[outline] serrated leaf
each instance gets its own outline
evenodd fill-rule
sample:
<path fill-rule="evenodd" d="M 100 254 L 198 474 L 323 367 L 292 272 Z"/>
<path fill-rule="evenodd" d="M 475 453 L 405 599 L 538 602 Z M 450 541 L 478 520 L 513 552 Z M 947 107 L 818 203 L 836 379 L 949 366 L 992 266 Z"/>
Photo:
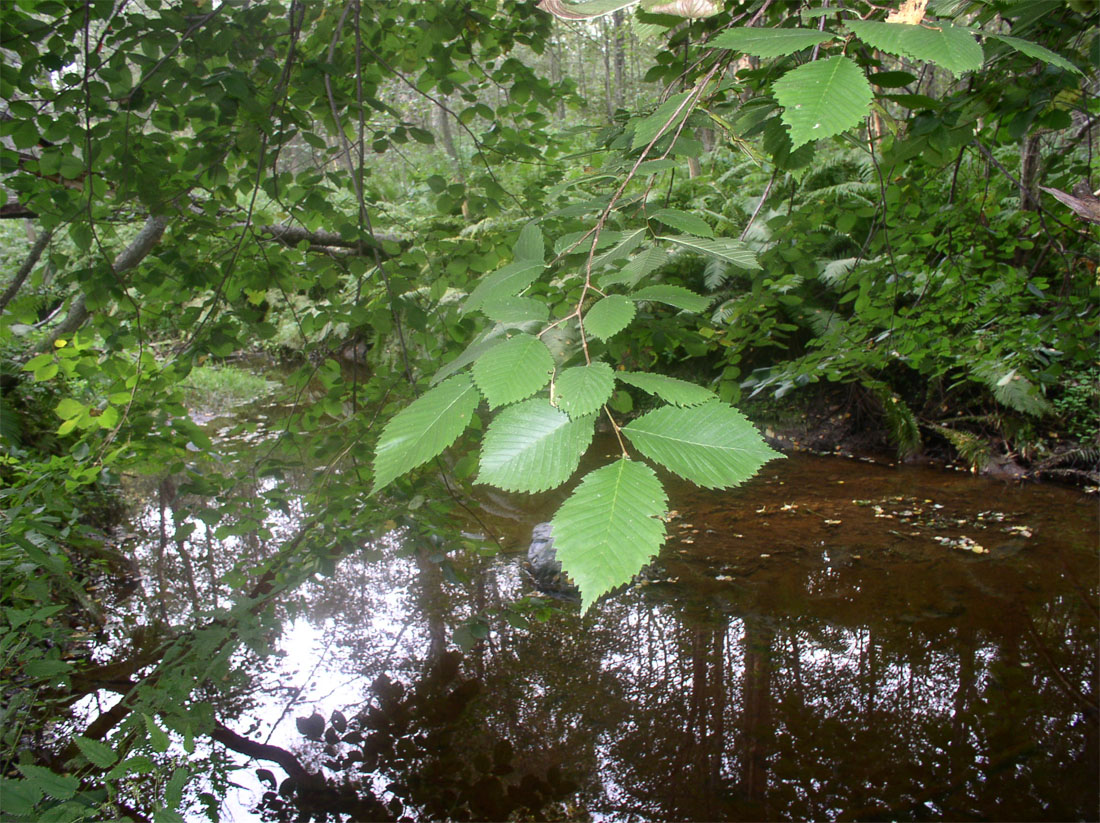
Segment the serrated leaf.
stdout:
<path fill-rule="evenodd" d="M 154 772 L 156 767 L 152 759 L 145 755 L 135 755 L 127 759 L 113 768 L 106 776 L 108 780 L 112 780 L 127 776 L 131 774 L 148 774 Z"/>
<path fill-rule="evenodd" d="M 479 402 L 478 393 L 469 375 L 457 375 L 435 386 L 392 418 L 384 428 L 376 449 L 374 464 L 374 483 L 372 494 L 376 493 L 397 477 L 437 456 L 454 442 L 467 426 Z"/>
<path fill-rule="evenodd" d="M 35 789 L 56 800 L 62 801 L 72 799 L 81 783 L 77 777 L 60 775 L 46 768 L 29 764 L 16 764 L 19 770 Z"/>
<path fill-rule="evenodd" d="M 832 39 L 834 35 L 813 29 L 799 28 L 757 28 L 741 27 L 725 31 L 708 42 L 707 46 L 729 49 L 759 57 L 769 58 L 786 56 L 814 46 Z"/>
<path fill-rule="evenodd" d="M 186 786 L 189 775 L 188 769 L 177 767 L 173 772 L 169 780 L 165 786 L 165 798 L 166 806 L 170 808 L 177 808 L 182 803 L 183 795 L 183 791 Z"/>
<path fill-rule="evenodd" d="M 548 306 L 543 302 L 533 298 L 518 296 L 492 298 L 484 302 L 481 307 L 481 311 L 491 320 L 506 326 L 513 326 L 531 322 L 545 323 L 548 315 Z"/>
<path fill-rule="evenodd" d="M 505 329 L 504 325 L 496 325 L 477 335 L 457 357 L 440 368 L 431 379 L 431 384 L 435 385 L 476 360 L 492 348 L 506 342 Z"/>
<path fill-rule="evenodd" d="M 585 331 L 603 340 L 609 339 L 627 326 L 634 317 L 636 310 L 634 302 L 625 296 L 619 295 L 611 295 L 602 299 L 593 305 L 584 316 L 584 327 Z"/>
<path fill-rule="evenodd" d="M 649 219 L 659 221 L 672 228 L 699 237 L 714 238 L 714 231 L 704 220 L 696 215 L 676 209 L 660 209 L 649 215 Z"/>
<path fill-rule="evenodd" d="M 178 811 L 164 807 L 159 807 L 154 810 L 153 817 L 153 823 L 186 823 L 185 819 Z"/>
<path fill-rule="evenodd" d="M 641 463 L 624 458 L 587 474 L 578 487 L 562 505 L 552 519 L 552 532 L 557 557 L 566 573 L 574 580 L 581 592 L 583 613 L 601 595 L 627 582 L 658 552 L 665 535 L 664 523 L 660 520 L 667 510 L 667 496 L 654 471 Z"/>
<path fill-rule="evenodd" d="M 518 334 L 501 345 L 494 348 L 476 361 L 472 370 L 474 381 L 487 400 L 491 409 L 529 397 L 547 384 L 554 366 L 554 360 L 548 348 L 539 338 L 525 334 Z"/>
<path fill-rule="evenodd" d="M 637 301 L 651 301 L 664 303 L 686 311 L 695 312 L 703 311 L 712 302 L 712 298 L 702 296 L 684 287 L 672 285 L 658 284 L 641 289 L 631 294 L 630 299 Z"/>
<path fill-rule="evenodd" d="M 562 19 L 572 21 L 594 19 L 632 5 L 637 0 L 587 0 L 587 2 L 564 2 L 564 0 L 540 0 L 536 7 Z"/>
<path fill-rule="evenodd" d="M 679 93 L 670 98 L 662 104 L 650 115 L 635 125 L 632 146 L 632 150 L 645 147 L 661 133 L 674 129 L 686 116 L 691 108 L 686 102 L 691 94 L 691 91 Z"/>
<path fill-rule="evenodd" d="M 666 402 L 681 406 L 691 406 L 717 399 L 715 394 L 704 387 L 682 380 L 666 376 L 642 372 L 623 372 L 615 372 L 615 377 L 620 381 L 636 387 L 648 393 L 655 395 Z"/>
<path fill-rule="evenodd" d="M 504 409 L 488 426 L 482 444 L 478 482 L 491 484 L 507 491 L 534 493 L 556 488 L 571 477 L 592 440 L 594 429 L 594 417 L 574 419 L 552 406 L 544 398 L 533 398 Z"/>
<path fill-rule="evenodd" d="M 777 101 L 784 107 L 781 119 L 789 127 L 793 150 L 812 141 L 837 135 L 860 124 L 868 113 L 873 94 L 865 75 L 853 61 L 844 56 L 836 56 L 803 65 L 785 74 L 773 84 L 773 91 Z"/>
<path fill-rule="evenodd" d="M 75 744 L 92 765 L 102 769 L 111 767 L 119 757 L 111 747 L 99 741 L 90 739 L 84 736 L 79 735 L 72 738 Z"/>
<path fill-rule="evenodd" d="M 1076 74 L 1084 75 L 1080 69 L 1064 57 L 1044 47 L 1029 41 L 1007 35 L 993 34 L 995 35 L 987 35 L 1003 42 L 1026 56 L 1046 62 Z"/>
<path fill-rule="evenodd" d="M 569 233 L 558 238 L 554 243 L 553 250 L 555 255 L 576 254 L 582 254 L 586 255 L 590 252 L 593 238 L 591 229 Z M 604 229 L 595 239 L 597 250 L 613 246 L 621 241 L 622 232 Z"/>
<path fill-rule="evenodd" d="M 554 384 L 553 398 L 556 406 L 575 418 L 595 413 L 610 398 L 614 385 L 614 371 L 608 364 L 601 362 L 594 362 L 586 366 L 573 367 L 565 370 L 558 376 Z"/>
<path fill-rule="evenodd" d="M 2 808 L 5 813 L 16 816 L 28 817 L 33 813 L 35 805 L 42 799 L 43 793 L 34 783 L 25 779 L 16 779 L 0 777 L 0 798 L 2 798 Z"/>
<path fill-rule="evenodd" d="M 637 248 L 645 238 L 647 230 L 644 228 L 624 234 L 621 241 L 611 249 L 595 257 L 593 261 L 593 270 L 597 269 L 604 265 L 626 257 Z"/>
<path fill-rule="evenodd" d="M 938 20 L 934 25 L 918 25 L 852 20 L 845 24 L 858 38 L 874 48 L 899 56 L 906 56 L 918 60 L 936 63 L 957 76 L 980 69 L 984 61 L 984 53 L 973 35 L 965 29 Z"/>
<path fill-rule="evenodd" d="M 462 309 L 462 314 L 477 310 L 488 300 L 495 298 L 518 295 L 539 277 L 544 267 L 542 260 L 518 260 L 485 276 L 467 297 Z"/>
<path fill-rule="evenodd" d="M 712 239 L 683 236 L 664 236 L 659 239 L 693 251 L 721 259 L 747 270 L 760 270 L 761 268 L 755 254 L 742 241 L 726 238 Z"/>
<path fill-rule="evenodd" d="M 543 263 L 545 251 L 544 239 L 541 229 L 537 223 L 531 222 L 526 224 L 521 231 L 513 250 L 514 257 L 518 261 L 527 261 Z"/>
<path fill-rule="evenodd" d="M 609 273 L 597 279 L 601 290 L 617 284 L 625 284 L 628 288 L 632 288 L 642 279 L 665 263 L 668 259 L 668 254 L 662 247 L 650 247 L 637 254 L 631 261 L 618 272 Z"/>
<path fill-rule="evenodd" d="M 725 403 L 714 401 L 702 405 L 688 408 L 666 406 L 650 412 L 622 428 L 632 443 L 645 456 L 695 484 L 708 488 L 728 488 L 738 485 L 754 475 L 764 463 L 780 455 L 767 446 L 759 433 L 741 413 Z"/>
<path fill-rule="evenodd" d="M 168 736 L 165 731 L 158 726 L 153 717 L 147 714 L 143 714 L 145 724 L 150 737 L 150 742 L 154 751 L 160 753 L 167 751 L 170 743 Z"/>

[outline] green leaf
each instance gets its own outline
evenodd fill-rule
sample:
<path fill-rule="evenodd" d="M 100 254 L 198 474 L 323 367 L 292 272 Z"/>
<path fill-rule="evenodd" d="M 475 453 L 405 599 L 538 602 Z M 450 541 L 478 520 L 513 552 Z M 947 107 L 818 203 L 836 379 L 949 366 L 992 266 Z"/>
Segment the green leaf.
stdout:
<path fill-rule="evenodd" d="M 571 419 L 568 415 L 552 406 L 544 398 L 532 398 L 503 410 L 488 426 L 482 444 L 478 482 L 491 484 L 507 491 L 535 493 L 555 488 L 568 480 L 578 466 L 581 457 L 591 442 L 594 431 L 594 417 Z"/>
<path fill-rule="evenodd" d="M 1046 62 L 1076 74 L 1084 75 L 1080 69 L 1064 57 L 1044 47 L 1026 40 L 1006 35 L 995 35 L 987 35 L 1003 42 L 1026 56 Z"/>
<path fill-rule="evenodd" d="M 664 303 L 686 311 L 695 312 L 703 311 L 712 302 L 712 298 L 702 296 L 684 287 L 672 285 L 659 284 L 644 288 L 631 294 L 630 299 L 637 301 L 651 301 Z"/>
<path fill-rule="evenodd" d="M 589 333 L 603 340 L 609 339 L 627 326 L 634 317 L 636 310 L 634 302 L 625 296 L 619 295 L 611 295 L 602 299 L 593 305 L 584 316 L 584 329 Z"/>
<path fill-rule="evenodd" d="M 113 768 L 106 776 L 108 780 L 113 780 L 133 774 L 149 774 L 155 771 L 156 767 L 152 759 L 145 755 L 135 755 L 127 759 Z"/>
<path fill-rule="evenodd" d="M 501 345 L 492 349 L 476 361 L 472 369 L 474 381 L 486 398 L 491 409 L 529 397 L 547 384 L 554 366 L 554 360 L 548 348 L 539 338 L 525 334 L 518 334 Z"/>
<path fill-rule="evenodd" d="M 664 525 L 660 518 L 667 512 L 667 499 L 664 489 L 652 469 L 641 463 L 624 458 L 587 474 L 573 493 L 562 505 L 552 519 L 552 531 L 557 557 L 566 573 L 576 582 L 582 594 L 582 612 L 587 610 L 599 596 L 628 581 L 658 552 L 665 535 Z"/>
<path fill-rule="evenodd" d="M 659 221 L 672 228 L 699 237 L 714 238 L 714 231 L 704 220 L 696 215 L 676 209 L 661 209 L 649 215 L 649 219 Z"/>
<path fill-rule="evenodd" d="M 531 322 L 545 323 L 548 315 L 548 306 L 543 302 L 533 298 L 518 296 L 507 296 L 493 298 L 484 302 L 481 307 L 482 313 L 495 322 L 508 326 L 520 325 Z"/>
<path fill-rule="evenodd" d="M 56 800 L 62 801 L 72 799 L 81 783 L 77 777 L 60 775 L 47 768 L 28 764 L 16 764 L 19 770 L 35 789 Z"/>
<path fill-rule="evenodd" d="M 632 232 L 624 234 L 621 241 L 612 248 L 593 259 L 593 269 L 597 269 L 604 265 L 627 257 L 645 238 L 648 229 L 643 228 Z"/>
<path fill-rule="evenodd" d="M 780 455 L 765 444 L 759 433 L 741 413 L 727 404 L 714 401 L 690 408 L 663 407 L 648 413 L 623 428 L 632 443 L 647 457 L 695 484 L 709 488 L 728 488 L 738 485 L 754 475 L 764 463 Z"/>
<path fill-rule="evenodd" d="M 44 365 L 34 371 L 34 379 L 40 382 L 52 379 L 59 372 L 59 364 L 51 362 Z"/>
<path fill-rule="evenodd" d="M 835 57 L 806 64 L 786 73 L 773 84 L 773 91 L 777 101 L 783 106 L 782 120 L 789 127 L 793 149 L 810 142 L 837 135 L 860 124 L 868 112 L 873 95 L 869 82 L 854 61 L 842 56 Z"/>
<path fill-rule="evenodd" d="M 723 32 L 708 42 L 708 46 L 729 49 L 759 57 L 769 58 L 786 56 L 832 39 L 832 34 L 812 29 L 798 28 L 758 28 L 740 27 Z"/>
<path fill-rule="evenodd" d="M 115 407 L 108 405 L 103 409 L 101 413 L 96 419 L 98 424 L 101 429 L 110 429 L 116 426 L 119 420 L 120 414 Z"/>
<path fill-rule="evenodd" d="M 387 423 L 377 445 L 374 463 L 374 484 L 372 494 L 376 493 L 397 477 L 437 456 L 454 442 L 467 426 L 480 398 L 469 375 L 459 375 L 446 380 L 427 392 L 396 415 Z"/>
<path fill-rule="evenodd" d="M 637 0 L 587 0 L 587 2 L 565 2 L 561 0 L 548 0 L 540 8 L 562 19 L 571 21 L 597 18 L 632 5 Z"/>
<path fill-rule="evenodd" d="M 581 417 L 596 412 L 610 398 L 614 385 L 614 372 L 610 365 L 602 362 L 594 362 L 588 365 L 570 368 L 563 371 L 555 380 L 552 395 L 555 404 L 573 418 Z"/>
<path fill-rule="evenodd" d="M 620 381 L 636 387 L 648 393 L 655 395 L 666 402 L 681 406 L 692 406 L 716 399 L 715 394 L 706 388 L 680 379 L 643 372 L 623 372 L 615 372 L 615 377 Z"/>
<path fill-rule="evenodd" d="M 534 222 L 528 222 L 521 231 L 513 251 L 514 256 L 517 261 L 525 261 L 543 263 L 545 252 L 544 238 L 540 227 Z"/>
<path fill-rule="evenodd" d="M 506 342 L 505 329 L 502 325 L 497 325 L 484 331 L 475 337 L 459 355 L 453 360 L 441 367 L 433 376 L 430 382 L 435 385 L 476 360 L 491 349 Z"/>
<path fill-rule="evenodd" d="M 110 768 L 117 760 L 118 756 L 111 747 L 99 741 L 78 735 L 72 739 L 75 744 L 92 765 L 102 769 Z"/>
<path fill-rule="evenodd" d="M 55 406 L 55 411 L 58 416 L 63 419 L 68 419 L 82 415 L 86 408 L 83 404 L 71 398 L 64 398 Z"/>
<path fill-rule="evenodd" d="M 189 775 L 188 770 L 182 767 L 177 767 L 173 772 L 165 787 L 165 799 L 166 805 L 170 808 L 178 808 L 182 802 L 183 798 L 183 791 L 186 786 Z"/>
<path fill-rule="evenodd" d="M 544 266 L 541 260 L 518 260 L 485 276 L 467 298 L 461 312 L 466 313 L 479 309 L 486 301 L 494 298 L 517 295 L 537 279 L 543 270 Z"/>
<path fill-rule="evenodd" d="M 45 679 L 55 678 L 61 675 L 67 675 L 71 669 L 71 664 L 66 661 L 47 658 L 30 660 L 24 665 L 24 671 L 29 677 Z"/>
<path fill-rule="evenodd" d="M 22 817 L 30 817 L 34 810 L 35 805 L 43 798 L 43 792 L 37 785 L 28 780 L 6 778 L 0 777 L 0 798 L 2 798 L 2 809 L 7 814 Z"/>
<path fill-rule="evenodd" d="M 685 104 L 691 94 L 690 90 L 675 95 L 662 104 L 650 115 L 635 125 L 632 147 L 633 150 L 645 147 L 661 133 L 674 129 L 686 116 L 689 112 L 691 107 Z"/>
<path fill-rule="evenodd" d="M 872 47 L 899 56 L 907 56 L 917 60 L 936 63 L 957 76 L 980 69 L 984 61 L 983 50 L 969 30 L 939 20 L 933 25 L 915 25 L 869 21 L 850 20 L 845 24 L 857 37 Z"/>
<path fill-rule="evenodd" d="M 632 288 L 642 279 L 665 263 L 668 259 L 668 253 L 661 247 L 651 247 L 644 250 L 637 255 L 624 267 L 618 272 L 607 274 L 597 279 L 601 289 L 605 289 L 612 285 L 625 284 L 628 288 Z"/>
<path fill-rule="evenodd" d="M 726 261 L 741 268 L 749 270 L 760 270 L 761 267 L 754 253 L 741 241 L 727 238 L 711 239 L 682 236 L 664 236 L 660 239 L 690 250 Z"/>
<path fill-rule="evenodd" d="M 160 753 L 167 751 L 170 743 L 167 733 L 159 727 L 153 717 L 147 714 L 143 714 L 144 721 L 149 735 L 151 745 L 154 751 Z"/>

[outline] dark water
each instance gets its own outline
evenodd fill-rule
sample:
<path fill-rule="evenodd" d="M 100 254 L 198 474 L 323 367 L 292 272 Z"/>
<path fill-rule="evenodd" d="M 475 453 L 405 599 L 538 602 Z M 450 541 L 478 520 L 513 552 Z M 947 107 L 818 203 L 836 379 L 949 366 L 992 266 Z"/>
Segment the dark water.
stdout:
<path fill-rule="evenodd" d="M 1073 820 L 1097 818 L 1097 499 L 1055 487 L 1016 487 L 953 473 L 799 455 L 773 465 L 741 491 L 718 494 L 678 489 L 666 547 L 640 584 L 603 601 L 582 619 L 573 603 L 551 600 L 510 603 L 531 590 L 514 557 L 475 561 L 440 546 L 414 548 L 394 534 L 385 562 L 352 556 L 307 595 L 308 607 L 283 638 L 284 657 L 250 717 L 265 738 L 294 750 L 347 789 L 311 795 L 312 811 L 343 809 L 355 816 L 476 819 L 715 820 Z M 314 736 L 328 735 L 329 743 L 307 741 L 294 722 L 316 711 Z M 521 549 L 534 521 L 510 524 L 513 542 Z M 243 812 L 260 800 L 260 792 L 235 797 Z"/>
<path fill-rule="evenodd" d="M 800 455 L 775 462 L 741 490 L 716 494 L 673 485 L 669 540 L 637 584 L 601 601 L 582 618 L 574 602 L 534 594 L 521 562 L 533 525 L 548 513 L 514 498 L 487 498 L 482 518 L 515 552 L 483 558 L 452 543 L 416 541 L 400 530 L 350 556 L 300 592 L 274 656 L 257 669 L 235 729 L 255 740 L 281 746 L 327 777 L 327 785 L 299 793 L 299 805 L 272 790 L 286 775 L 269 761 L 244 762 L 222 813 L 225 820 L 323 819 L 794 820 L 1090 820 L 1098 818 L 1098 498 L 1053 486 L 1014 486 L 958 473 Z M 183 584 L 249 556 L 269 553 L 296 524 L 292 500 L 283 514 L 268 516 L 265 535 L 217 539 L 200 525 L 185 541 L 196 568 L 186 574 L 167 554 L 146 553 L 145 592 L 171 620 L 203 597 L 217 605 L 218 588 Z M 138 534 L 174 533 L 184 514 L 154 501 L 134 523 Z"/>

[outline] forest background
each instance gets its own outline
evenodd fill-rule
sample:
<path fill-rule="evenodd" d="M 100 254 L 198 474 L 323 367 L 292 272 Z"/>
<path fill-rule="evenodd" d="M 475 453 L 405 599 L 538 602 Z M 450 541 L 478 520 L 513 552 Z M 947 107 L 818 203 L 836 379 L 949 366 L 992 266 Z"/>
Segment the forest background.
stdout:
<path fill-rule="evenodd" d="M 1088 0 L 909 0 L 896 10 L 862 2 L 555 2 L 164 2 L 17 0 L 2 6 L 0 348 L 3 806 L 12 819 L 180 819 L 196 774 L 224 786 L 226 764 L 194 758 L 196 737 L 256 754 L 228 729 L 241 650 L 263 655 L 298 584 L 397 527 L 474 553 L 496 548 L 456 536 L 486 484 L 507 492 L 571 491 L 553 520 L 560 555 L 589 603 L 629 579 L 660 548 L 667 497 L 652 464 L 710 489 L 737 486 L 776 454 L 740 412 L 790 440 L 841 442 L 954 461 L 977 470 L 1098 484 L 1096 177 L 1098 27 Z M 195 508 L 161 543 L 200 585 L 183 617 L 104 595 L 103 579 L 126 579 L 133 566 L 111 530 L 125 507 L 123 480 L 167 472 L 173 495 Z M 259 352 L 287 366 L 279 388 L 291 409 L 276 445 L 229 461 L 188 409 L 255 397 L 273 388 L 240 365 Z M 196 530 L 229 539 L 257 531 L 279 545 L 268 555 L 201 565 L 178 548 Z M 596 431 L 616 436 L 622 455 L 574 481 Z M 262 534 L 266 513 L 294 508 L 302 521 L 294 535 Z M 320 480 L 294 503 L 278 480 L 308 464 Z M 90 694 L 116 693 L 109 711 L 73 713 Z M 107 661 L 90 648 L 110 634 Z"/>

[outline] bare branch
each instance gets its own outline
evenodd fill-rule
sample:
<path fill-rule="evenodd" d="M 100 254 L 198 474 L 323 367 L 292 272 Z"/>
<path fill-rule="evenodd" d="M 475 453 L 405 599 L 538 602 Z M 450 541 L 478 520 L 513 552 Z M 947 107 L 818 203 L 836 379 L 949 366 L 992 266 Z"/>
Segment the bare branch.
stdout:
<path fill-rule="evenodd" d="M 371 242 L 369 237 L 365 240 L 349 240 L 334 232 L 320 231 L 310 231 L 301 227 L 282 225 L 266 225 L 256 227 L 256 231 L 288 245 L 293 245 L 303 241 L 309 242 L 312 248 L 322 250 L 326 248 L 349 249 L 359 254 L 373 254 L 377 250 L 385 260 L 390 256 L 381 249 L 381 244 L 386 241 L 401 243 L 401 239 L 396 236 L 376 233 L 373 238 L 378 241 L 378 246 Z"/>

